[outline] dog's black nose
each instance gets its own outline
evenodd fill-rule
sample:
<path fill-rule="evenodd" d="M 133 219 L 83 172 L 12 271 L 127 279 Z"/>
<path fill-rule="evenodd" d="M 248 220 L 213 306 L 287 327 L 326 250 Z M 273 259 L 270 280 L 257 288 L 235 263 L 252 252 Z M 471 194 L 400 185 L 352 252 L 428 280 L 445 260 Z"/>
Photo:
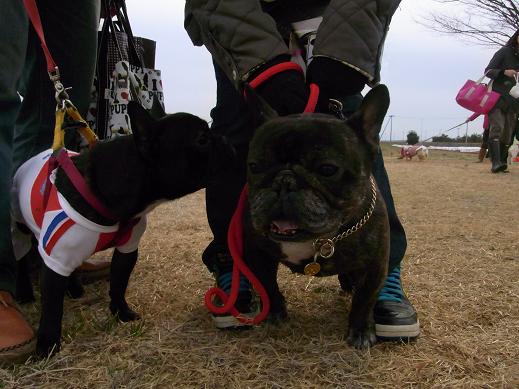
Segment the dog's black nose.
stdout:
<path fill-rule="evenodd" d="M 286 169 L 288 170 L 283 170 L 278 173 L 275 178 L 273 184 L 273 189 L 279 192 L 285 191 L 286 192 L 292 192 L 297 190 L 297 182 L 296 177 L 293 171 Z"/>

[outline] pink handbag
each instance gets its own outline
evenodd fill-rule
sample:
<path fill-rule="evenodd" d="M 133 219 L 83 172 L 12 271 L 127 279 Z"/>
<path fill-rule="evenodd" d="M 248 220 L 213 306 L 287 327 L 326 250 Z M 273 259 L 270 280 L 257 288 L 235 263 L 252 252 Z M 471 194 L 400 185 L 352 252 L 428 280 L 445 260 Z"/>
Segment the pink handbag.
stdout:
<path fill-rule="evenodd" d="M 459 91 L 456 97 L 456 102 L 461 106 L 477 114 L 487 114 L 496 104 L 500 96 L 500 94 L 492 90 L 492 85 L 493 81 L 492 79 L 488 85 L 482 82 L 486 75 L 483 75 L 478 81 L 468 80 Z"/>

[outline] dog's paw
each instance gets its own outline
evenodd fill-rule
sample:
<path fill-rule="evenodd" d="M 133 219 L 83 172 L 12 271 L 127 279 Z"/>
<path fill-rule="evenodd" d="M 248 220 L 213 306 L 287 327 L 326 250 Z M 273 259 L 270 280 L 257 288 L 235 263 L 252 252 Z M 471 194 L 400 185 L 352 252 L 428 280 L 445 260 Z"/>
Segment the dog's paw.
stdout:
<path fill-rule="evenodd" d="M 278 324 L 288 319 L 288 314 L 286 308 L 282 307 L 284 308 L 277 310 L 271 310 L 267 318 L 267 321 L 272 324 Z"/>
<path fill-rule="evenodd" d="M 124 322 L 128 322 L 138 320 L 141 318 L 139 314 L 127 306 L 129 305 L 125 304 L 120 306 L 116 306 L 111 304 L 110 306 L 110 310 L 113 316 L 115 316 L 119 321 Z"/>
<path fill-rule="evenodd" d="M 37 342 L 36 349 L 36 357 L 42 359 L 44 359 L 53 356 L 60 351 L 61 346 L 59 341 L 55 342 L 47 339 L 41 339 L 39 337 Z"/>
<path fill-rule="evenodd" d="M 350 328 L 348 332 L 347 343 L 351 346 L 357 349 L 367 349 L 373 346 L 377 341 L 375 330 L 374 328 L 364 328 L 362 329 Z"/>

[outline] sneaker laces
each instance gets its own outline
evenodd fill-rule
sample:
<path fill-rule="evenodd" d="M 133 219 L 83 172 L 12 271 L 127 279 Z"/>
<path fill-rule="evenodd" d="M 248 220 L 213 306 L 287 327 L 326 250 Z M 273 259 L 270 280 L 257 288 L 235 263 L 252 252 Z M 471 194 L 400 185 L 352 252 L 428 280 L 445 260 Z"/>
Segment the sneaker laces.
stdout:
<path fill-rule="evenodd" d="M 379 293 L 377 300 L 380 301 L 384 300 L 387 301 L 393 301 L 400 302 L 403 300 L 404 296 L 401 286 L 400 279 L 400 268 L 401 267 L 397 266 L 389 273 L 387 277 L 383 287 Z"/>
<path fill-rule="evenodd" d="M 219 288 L 223 290 L 226 294 L 230 295 L 232 280 L 232 272 L 226 272 L 217 275 L 217 284 Z M 249 281 L 244 277 L 240 275 L 239 292 L 250 292 L 251 286 Z"/>

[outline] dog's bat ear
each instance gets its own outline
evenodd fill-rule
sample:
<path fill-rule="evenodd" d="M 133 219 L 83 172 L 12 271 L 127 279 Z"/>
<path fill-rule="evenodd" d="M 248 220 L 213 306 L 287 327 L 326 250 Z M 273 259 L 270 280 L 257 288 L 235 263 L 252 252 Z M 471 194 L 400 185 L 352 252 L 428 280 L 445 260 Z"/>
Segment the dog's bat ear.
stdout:
<path fill-rule="evenodd" d="M 255 127 L 257 127 L 266 122 L 270 120 L 279 116 L 277 112 L 247 83 L 245 83 L 243 88 L 245 97 L 250 110 L 252 119 Z"/>
<path fill-rule="evenodd" d="M 137 148 L 142 155 L 147 158 L 151 148 L 151 144 L 154 136 L 154 132 L 153 130 L 155 121 L 147 110 L 143 108 L 140 104 L 134 101 L 129 101 L 128 106 L 128 113 L 130 118 L 132 131 Z"/>
<path fill-rule="evenodd" d="M 385 85 L 379 84 L 370 90 L 363 100 L 359 110 L 349 117 L 347 123 L 351 127 L 356 131 L 358 135 L 368 143 L 375 153 L 378 149 L 380 140 L 379 133 L 390 103 L 389 91 Z"/>

